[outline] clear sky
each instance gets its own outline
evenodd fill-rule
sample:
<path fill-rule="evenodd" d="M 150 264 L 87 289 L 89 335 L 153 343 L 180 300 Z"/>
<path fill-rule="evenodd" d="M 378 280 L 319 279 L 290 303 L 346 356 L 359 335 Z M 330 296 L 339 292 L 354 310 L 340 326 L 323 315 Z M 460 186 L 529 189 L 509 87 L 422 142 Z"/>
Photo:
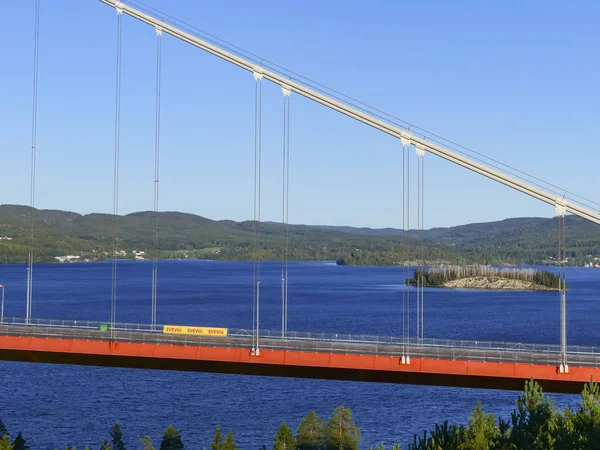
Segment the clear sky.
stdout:
<path fill-rule="evenodd" d="M 398 2 L 394 1 L 241 1 L 216 2 L 144 0 L 149 5 L 285 67 L 480 152 L 600 202 L 599 174 L 600 160 L 600 6 L 599 2 L 517 1 L 493 2 L 463 1 Z M 81 212 L 112 212 L 112 193 L 116 20 L 115 11 L 96 0 L 41 0 L 37 190 L 36 207 Z M 163 40 L 161 210 L 179 210 L 217 219 L 245 220 L 252 217 L 254 81 L 251 74 L 166 35 Z M 291 147 L 290 222 L 299 223 L 387 227 L 401 227 L 401 159 L 398 141 L 293 94 L 291 101 Z M 6 19 L 0 30 L 0 149 L 2 156 L 0 203 L 29 204 L 29 176 L 34 0 L 2 2 L 0 10 Z M 120 213 L 153 209 L 155 30 L 125 15 L 123 23 L 123 69 Z M 521 216 L 551 216 L 554 209 L 427 154 L 426 159 L 425 228 Z M 281 220 L 281 168 L 282 96 L 279 87 L 264 84 L 263 220 Z"/>

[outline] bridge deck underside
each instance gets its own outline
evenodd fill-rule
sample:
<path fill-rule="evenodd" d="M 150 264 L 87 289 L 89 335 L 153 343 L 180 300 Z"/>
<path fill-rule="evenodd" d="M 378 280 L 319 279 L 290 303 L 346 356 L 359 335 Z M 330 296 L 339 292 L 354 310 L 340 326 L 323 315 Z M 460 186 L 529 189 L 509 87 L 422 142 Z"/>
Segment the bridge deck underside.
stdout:
<path fill-rule="evenodd" d="M 47 337 L 65 332 L 60 330 L 47 330 L 46 336 L 23 335 L 25 327 L 0 327 L 0 360 L 132 368 L 205 372 L 375 382 L 518 390 L 523 388 L 524 380 L 534 377 L 548 392 L 578 393 L 590 378 L 600 379 L 600 368 L 587 366 L 570 366 L 569 373 L 559 374 L 556 365 L 544 363 L 541 354 L 537 363 L 509 362 L 479 359 L 471 354 L 458 359 L 438 350 L 429 356 L 426 349 L 414 349 L 410 364 L 401 364 L 400 354 L 374 354 L 368 345 L 358 346 L 351 352 L 318 350 L 318 342 L 307 346 L 288 342 L 282 349 L 282 339 L 263 339 L 259 356 L 252 356 L 250 350 L 250 338 L 205 338 L 192 345 L 179 336 L 167 336 L 168 342 L 145 342 L 144 333 L 133 333 L 141 338 L 137 341 L 116 332 L 115 341 L 109 341 L 106 333 L 95 332 L 91 336 L 88 330 L 68 330 L 69 337 Z M 41 330 L 37 328 L 29 333 L 39 334 Z"/>

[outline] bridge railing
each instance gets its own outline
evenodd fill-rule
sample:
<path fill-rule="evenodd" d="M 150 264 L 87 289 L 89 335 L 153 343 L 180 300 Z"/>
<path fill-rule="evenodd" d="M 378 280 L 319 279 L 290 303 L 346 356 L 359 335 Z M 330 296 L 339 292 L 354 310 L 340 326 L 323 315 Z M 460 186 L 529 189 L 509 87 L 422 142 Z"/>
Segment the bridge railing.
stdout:
<path fill-rule="evenodd" d="M 533 363 L 553 365 L 559 361 L 560 345 L 546 344 L 442 339 L 432 338 L 418 339 L 414 337 L 406 338 L 399 336 L 382 336 L 363 334 L 350 334 L 288 331 L 283 337 L 280 330 L 264 330 L 260 332 L 261 348 L 300 351 L 313 351 L 333 353 L 361 354 L 394 356 L 409 355 L 414 358 L 422 357 L 442 359 L 466 359 L 470 360 Z M 151 343 L 163 343 L 194 346 L 201 345 L 251 348 L 252 329 L 229 328 L 227 338 L 208 336 L 164 334 L 162 325 L 157 325 L 154 330 L 150 324 L 124 323 L 116 323 L 113 328 L 108 322 L 52 319 L 32 319 L 28 322 L 22 318 L 4 318 L 0 325 L 0 334 L 5 334 L 93 340 L 110 340 Z M 568 346 L 570 364 L 600 366 L 600 347 Z"/>

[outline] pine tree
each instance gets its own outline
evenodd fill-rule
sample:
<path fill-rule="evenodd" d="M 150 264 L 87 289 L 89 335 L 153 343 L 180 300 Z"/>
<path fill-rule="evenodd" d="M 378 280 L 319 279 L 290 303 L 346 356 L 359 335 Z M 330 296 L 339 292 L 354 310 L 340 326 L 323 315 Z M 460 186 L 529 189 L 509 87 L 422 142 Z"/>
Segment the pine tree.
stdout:
<path fill-rule="evenodd" d="M 321 448 L 324 442 L 324 437 L 325 433 L 324 426 L 324 422 L 322 418 L 318 417 L 315 411 L 312 411 L 302 420 L 297 430 L 296 436 L 297 450 L 317 450 Z"/>
<path fill-rule="evenodd" d="M 553 448 L 554 444 L 555 436 L 552 432 L 555 428 L 554 424 L 555 416 L 554 405 L 544 395 L 540 386 L 533 378 L 526 382 L 524 391 L 516 400 L 517 408 L 511 415 L 512 428 L 509 441 L 514 448 L 537 449 Z"/>
<path fill-rule="evenodd" d="M 464 439 L 463 448 L 470 450 L 490 450 L 493 446 L 497 436 L 500 434 L 496 427 L 495 420 L 492 414 L 485 414 L 482 407 L 481 402 L 478 402 L 469 419 L 469 425 L 466 429 Z"/>
<path fill-rule="evenodd" d="M 296 440 L 293 434 L 291 429 L 284 423 L 280 427 L 274 439 L 274 445 L 273 450 L 296 450 Z"/>
<path fill-rule="evenodd" d="M 0 450 L 14 450 L 14 446 L 12 445 L 8 436 L 8 434 L 4 434 L 2 438 L 1 440 L 0 438 Z"/>
<path fill-rule="evenodd" d="M 105 440 L 101 448 L 99 449 L 102 450 L 111 450 L 110 444 L 109 444 L 108 440 Z"/>
<path fill-rule="evenodd" d="M 127 450 L 122 438 L 123 436 L 120 426 L 119 422 L 116 422 L 113 426 L 110 434 L 111 438 L 112 446 L 112 450 Z"/>
<path fill-rule="evenodd" d="M 145 436 L 141 438 L 140 437 L 140 442 L 144 447 L 144 449 L 142 450 L 155 450 L 155 449 L 152 442 L 150 437 L 149 436 Z"/>
<path fill-rule="evenodd" d="M 238 450 L 238 448 L 235 442 L 233 432 L 229 431 L 226 436 L 225 438 L 225 442 L 222 444 L 221 449 L 224 450 Z"/>
<path fill-rule="evenodd" d="M 333 411 L 332 418 L 327 422 L 325 438 L 325 450 L 359 450 L 359 443 L 362 439 L 360 432 L 353 419 L 351 410 L 341 405 Z"/>
<path fill-rule="evenodd" d="M 217 425 L 214 437 L 212 442 L 210 445 L 210 449 L 213 450 L 221 450 L 222 448 L 222 436 L 221 431 L 219 426 Z"/>
<path fill-rule="evenodd" d="M 184 450 L 184 446 L 181 440 L 181 437 L 179 431 L 175 429 L 172 425 L 169 425 L 165 432 L 160 446 L 160 450 Z"/>
<path fill-rule="evenodd" d="M 6 435 L 8 435 L 8 431 L 5 425 L 1 419 L 0 420 L 0 439 L 1 439 Z"/>
<path fill-rule="evenodd" d="M 600 442 L 600 386 L 592 380 L 584 386 L 581 396 L 581 401 L 579 410 L 574 414 L 570 415 L 572 426 L 572 435 L 570 441 L 579 448 L 585 449 L 592 448 Z"/>
<path fill-rule="evenodd" d="M 19 433 L 16 438 L 14 442 L 13 441 L 14 450 L 28 450 L 31 448 L 30 447 L 26 445 L 26 441 L 23 437 L 21 433 Z"/>

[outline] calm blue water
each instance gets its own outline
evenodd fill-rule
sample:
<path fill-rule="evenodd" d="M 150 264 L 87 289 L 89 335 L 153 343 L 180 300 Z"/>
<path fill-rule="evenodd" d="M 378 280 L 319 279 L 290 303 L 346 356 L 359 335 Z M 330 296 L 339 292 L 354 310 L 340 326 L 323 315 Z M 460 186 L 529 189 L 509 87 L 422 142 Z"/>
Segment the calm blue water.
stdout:
<path fill-rule="evenodd" d="M 364 438 L 364 447 L 377 443 L 399 441 L 405 448 L 412 435 L 446 419 L 464 423 L 478 399 L 488 411 L 507 417 L 513 409 L 516 392 L 511 392 L 294 379 L 12 363 L 0 362 L 0 415 L 13 435 L 22 430 L 32 449 L 62 448 L 67 444 L 98 449 L 115 421 L 121 421 L 129 448 L 139 448 L 138 438 L 148 433 L 158 444 L 167 424 L 174 424 L 181 432 L 187 448 L 196 449 L 209 445 L 216 425 L 233 432 L 242 449 L 258 449 L 263 443 L 270 447 L 274 433 L 284 419 L 294 430 L 303 416 L 313 409 L 325 419 L 340 403 L 351 408 Z M 289 330 L 399 335 L 402 275 L 399 268 L 346 267 L 327 263 L 299 263 L 290 265 L 289 286 Z M 426 290 L 425 337 L 559 343 L 559 310 L 557 293 Z M 163 323 L 251 328 L 252 319 L 251 299 L 252 263 L 184 261 L 159 264 L 158 322 Z M 43 318 L 106 320 L 110 317 L 111 267 L 109 263 L 61 265 L 39 265 L 35 267 L 33 316 Z M 599 321 L 600 269 L 568 269 L 568 339 L 571 344 L 600 345 Z M 147 262 L 119 263 L 118 282 L 118 321 L 150 322 L 151 264 Z M 280 264 L 264 263 L 261 287 L 261 328 L 280 328 Z M 6 286 L 5 316 L 25 316 L 25 265 L 4 265 L 0 267 L 0 282 Z M 577 396 L 553 395 L 559 406 L 577 406 Z"/>

